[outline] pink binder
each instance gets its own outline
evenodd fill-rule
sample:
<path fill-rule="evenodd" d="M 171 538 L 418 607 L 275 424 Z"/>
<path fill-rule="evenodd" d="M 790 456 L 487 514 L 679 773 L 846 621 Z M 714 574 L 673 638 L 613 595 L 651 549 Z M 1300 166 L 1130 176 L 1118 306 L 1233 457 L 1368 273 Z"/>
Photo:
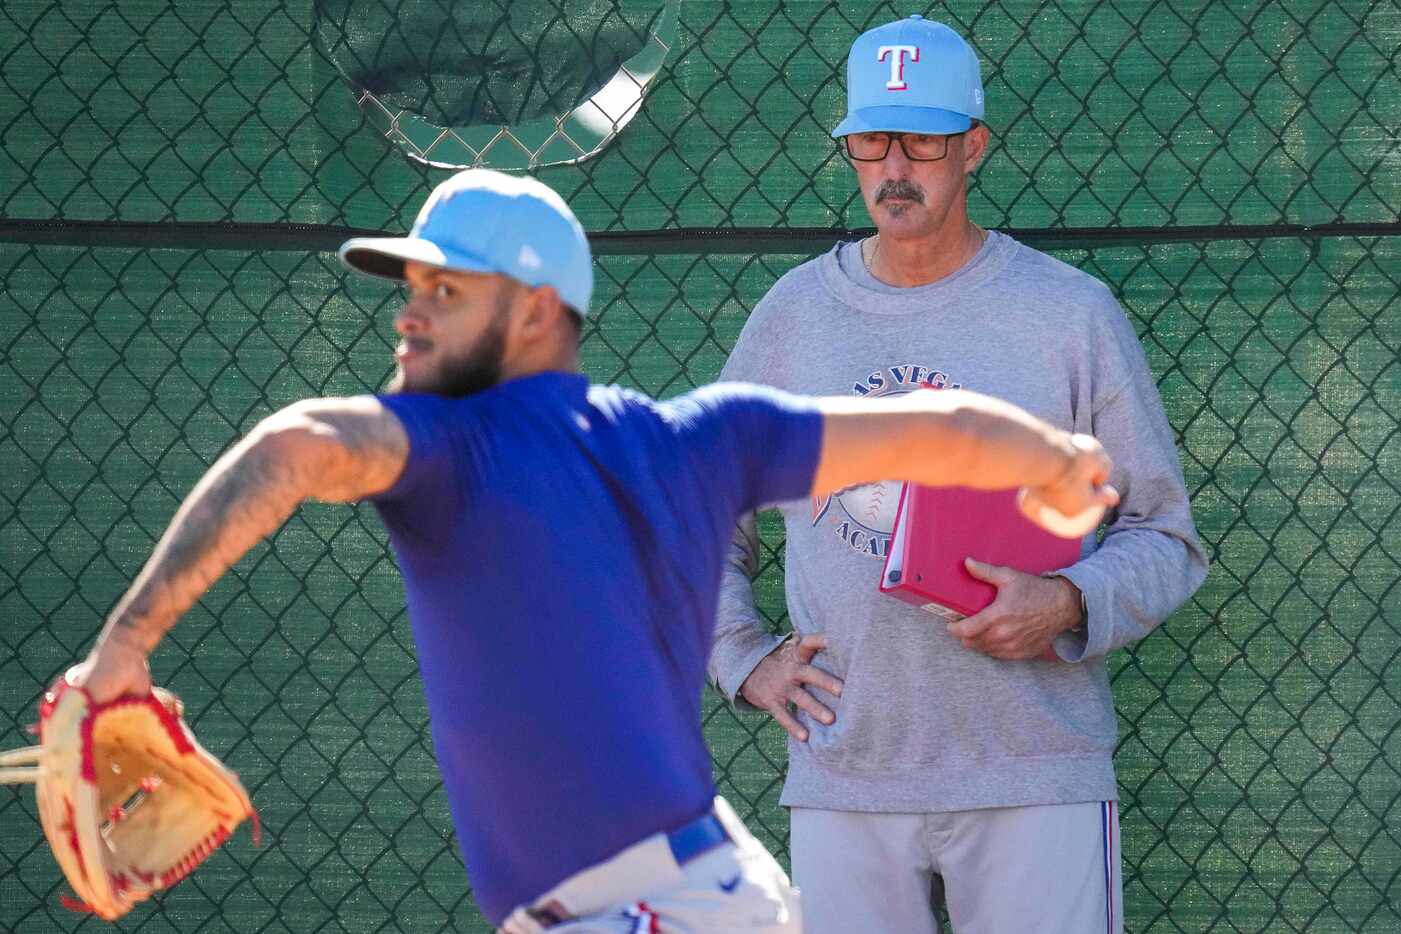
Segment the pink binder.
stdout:
<path fill-rule="evenodd" d="M 969 575 L 962 563 L 966 557 L 1035 574 L 1064 569 L 1079 560 L 1082 540 L 1060 538 L 1040 528 L 1022 515 L 1016 506 L 1016 490 L 988 492 L 961 487 L 925 487 L 907 483 L 902 493 L 879 590 L 950 620 L 971 615 L 990 604 L 996 595 L 996 588 Z"/>

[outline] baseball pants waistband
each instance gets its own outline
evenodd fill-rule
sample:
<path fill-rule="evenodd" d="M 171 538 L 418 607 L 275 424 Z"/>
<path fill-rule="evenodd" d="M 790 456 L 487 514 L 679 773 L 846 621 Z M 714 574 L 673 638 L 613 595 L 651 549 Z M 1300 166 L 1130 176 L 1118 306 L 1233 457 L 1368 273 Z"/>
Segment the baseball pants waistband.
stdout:
<path fill-rule="evenodd" d="M 636 898 L 639 894 L 680 883 L 684 877 L 681 867 L 718 846 L 745 839 L 747 832 L 727 801 L 717 795 L 710 811 L 678 828 L 646 838 L 607 860 L 571 876 L 524 910 L 528 917 L 545 928 Z"/>

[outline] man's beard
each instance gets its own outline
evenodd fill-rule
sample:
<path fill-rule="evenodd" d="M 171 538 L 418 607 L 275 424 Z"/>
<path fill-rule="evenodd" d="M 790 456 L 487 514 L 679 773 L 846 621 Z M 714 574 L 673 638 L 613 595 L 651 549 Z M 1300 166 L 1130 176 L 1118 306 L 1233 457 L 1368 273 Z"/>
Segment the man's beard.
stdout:
<path fill-rule="evenodd" d="M 879 204 L 891 198 L 902 198 L 920 204 L 925 203 L 925 194 L 923 189 L 907 179 L 883 181 L 875 192 L 874 201 Z M 899 217 L 909 210 L 910 204 L 898 202 L 887 207 L 893 217 Z"/>
<path fill-rule="evenodd" d="M 495 319 L 473 348 L 458 357 L 444 359 L 437 373 L 412 386 L 406 386 L 403 368 L 397 369 L 387 388 L 388 393 L 410 392 L 435 394 L 453 398 L 461 398 L 492 387 L 500 382 L 504 355 L 507 316 L 504 309 L 499 309 Z"/>

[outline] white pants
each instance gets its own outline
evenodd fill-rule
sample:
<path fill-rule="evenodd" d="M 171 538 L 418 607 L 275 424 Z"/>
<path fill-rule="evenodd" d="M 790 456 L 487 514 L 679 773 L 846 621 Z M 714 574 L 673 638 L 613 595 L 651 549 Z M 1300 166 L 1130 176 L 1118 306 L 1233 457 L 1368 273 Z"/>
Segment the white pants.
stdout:
<path fill-rule="evenodd" d="M 802 934 L 798 894 L 777 862 L 751 834 L 722 798 L 715 798 L 715 810 L 732 841 L 721 844 L 680 866 L 676 863 L 665 835 L 659 834 L 632 846 L 608 861 L 579 872 L 539 898 L 529 907 L 563 906 L 574 918 L 546 929 L 529 916 L 524 907 L 513 912 L 500 929 L 506 934 L 640 934 L 716 934 L 720 932 L 759 932 L 763 934 Z"/>
<path fill-rule="evenodd" d="M 937 934 L 938 874 L 955 934 L 1122 934 L 1120 859 L 1116 803 L 1094 802 L 1079 804 L 988 809 L 947 813 L 893 814 L 793 808 L 790 815 L 793 877 L 801 892 L 807 934 Z"/>

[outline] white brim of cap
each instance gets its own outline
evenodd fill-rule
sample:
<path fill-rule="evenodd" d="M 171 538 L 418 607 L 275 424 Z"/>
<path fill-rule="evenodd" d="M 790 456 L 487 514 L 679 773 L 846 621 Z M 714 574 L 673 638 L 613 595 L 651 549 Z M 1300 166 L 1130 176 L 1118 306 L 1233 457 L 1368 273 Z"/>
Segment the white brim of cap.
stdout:
<path fill-rule="evenodd" d="M 964 132 L 972 127 L 973 118 L 968 115 L 938 108 L 897 105 L 869 107 L 850 112 L 831 134 L 836 139 L 853 133 L 870 132 L 898 132 L 932 134 L 954 134 Z"/>
<path fill-rule="evenodd" d="M 403 237 L 399 238 L 354 238 L 344 243 L 338 251 L 338 257 L 343 264 L 352 270 L 376 277 L 396 281 L 404 281 L 404 265 L 406 261 L 414 261 L 437 267 L 467 272 L 498 272 L 494 268 L 474 257 L 444 250 L 437 244 L 426 239 Z"/>

